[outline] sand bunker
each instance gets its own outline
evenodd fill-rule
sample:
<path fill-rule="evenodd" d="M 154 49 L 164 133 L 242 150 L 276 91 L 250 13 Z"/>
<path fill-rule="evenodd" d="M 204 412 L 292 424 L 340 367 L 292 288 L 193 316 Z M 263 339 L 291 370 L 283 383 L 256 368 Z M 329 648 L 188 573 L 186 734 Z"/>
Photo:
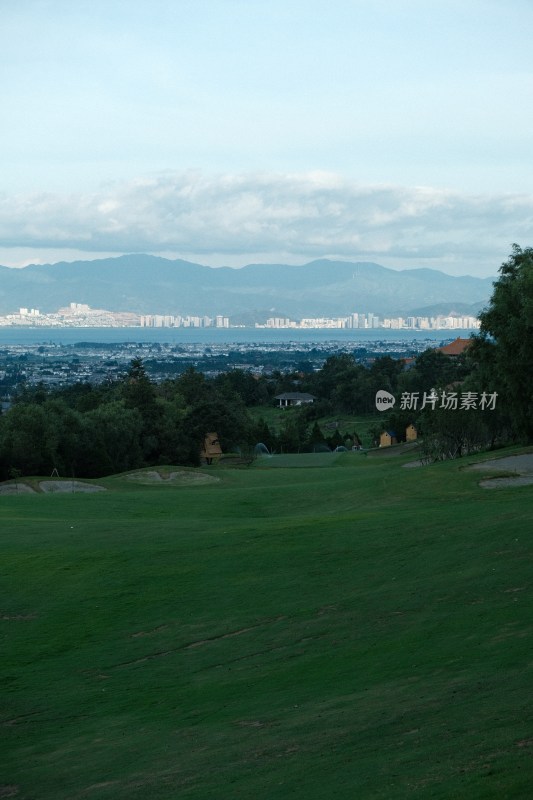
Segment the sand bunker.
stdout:
<path fill-rule="evenodd" d="M 426 466 L 430 463 L 428 459 L 419 459 L 414 461 L 406 463 L 401 466 L 404 468 L 416 468 L 424 466 Z"/>
<path fill-rule="evenodd" d="M 493 459 L 475 464 L 470 466 L 473 469 L 481 469 L 483 470 L 492 469 L 513 471 L 521 474 L 528 473 L 533 475 L 533 453 L 505 457 L 497 459 Z"/>
<path fill-rule="evenodd" d="M 105 487 L 93 484 L 90 484 L 77 481 L 39 481 L 39 486 L 43 492 L 50 493 L 71 493 L 75 492 L 90 493 L 106 491 Z"/>
<path fill-rule="evenodd" d="M 479 484 L 482 488 L 488 489 L 503 488 L 517 486 L 529 485 L 533 484 L 533 453 L 511 456 L 486 461 L 471 465 L 471 469 L 481 470 L 485 471 L 490 470 L 507 471 L 517 473 L 513 476 L 509 476 L 492 478 L 482 480 Z"/>
<path fill-rule="evenodd" d="M 219 478 L 202 473 L 187 471 L 174 471 L 167 474 L 162 474 L 155 470 L 153 471 L 145 471 L 133 473 L 126 476 L 127 479 L 139 483 L 146 485 L 162 484 L 175 485 L 197 485 L 220 482 Z"/>
<path fill-rule="evenodd" d="M 479 484 L 482 488 L 489 489 L 502 488 L 507 487 L 529 485 L 533 485 L 533 475 L 528 476 L 506 477 L 487 479 L 480 481 Z"/>
<path fill-rule="evenodd" d="M 0 485 L 0 495 L 13 495 L 32 494 L 36 493 L 35 490 L 28 485 L 24 483 L 19 482 L 17 483 L 11 483 Z"/>

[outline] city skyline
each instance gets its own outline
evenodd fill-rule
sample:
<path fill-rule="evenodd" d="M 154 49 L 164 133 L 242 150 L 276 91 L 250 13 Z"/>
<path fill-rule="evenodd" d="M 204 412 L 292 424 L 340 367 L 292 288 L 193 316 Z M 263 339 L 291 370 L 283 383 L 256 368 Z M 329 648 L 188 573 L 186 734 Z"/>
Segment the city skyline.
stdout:
<path fill-rule="evenodd" d="M 269 317 L 264 324 L 257 322 L 253 325 L 232 324 L 230 317 L 220 314 L 214 316 L 182 314 L 137 314 L 133 312 L 115 312 L 103 309 L 94 309 L 83 303 L 71 302 L 69 306 L 52 313 L 43 313 L 38 309 L 21 307 L 17 313 L 0 316 L 0 327 L 26 326 L 41 327 L 96 327 L 209 328 L 226 329 L 232 327 L 244 328 L 303 329 L 376 329 L 380 328 L 424 330 L 474 330 L 479 328 L 478 318 L 468 315 L 451 313 L 447 315 L 439 314 L 433 316 L 415 315 L 381 316 L 372 312 L 354 312 L 348 316 L 330 317 L 302 317 L 296 321 L 288 317 Z"/>

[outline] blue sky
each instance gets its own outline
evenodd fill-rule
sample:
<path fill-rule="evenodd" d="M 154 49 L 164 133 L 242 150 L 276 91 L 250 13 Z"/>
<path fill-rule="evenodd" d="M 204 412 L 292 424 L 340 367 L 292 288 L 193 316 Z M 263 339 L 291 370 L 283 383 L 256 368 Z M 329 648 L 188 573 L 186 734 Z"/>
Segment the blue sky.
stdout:
<path fill-rule="evenodd" d="M 528 0 L 432 0 L 329 0 L 271 0 L 121 1 L 7 0 L 0 6 L 0 67 L 2 78 L 0 217 L 0 262 L 11 266 L 138 251 L 183 257 L 217 266 L 281 260 L 298 264 L 322 256 L 375 261 L 391 267 L 435 267 L 451 273 L 494 274 L 514 243 L 533 245 L 533 64 L 529 37 L 533 28 L 533 4 Z"/>

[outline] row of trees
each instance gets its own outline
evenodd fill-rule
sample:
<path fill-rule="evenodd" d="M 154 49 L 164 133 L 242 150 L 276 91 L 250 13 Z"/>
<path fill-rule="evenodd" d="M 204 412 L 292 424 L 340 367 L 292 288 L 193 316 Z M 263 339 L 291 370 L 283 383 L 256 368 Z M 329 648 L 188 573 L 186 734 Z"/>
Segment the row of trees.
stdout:
<path fill-rule="evenodd" d="M 363 413 L 373 410 L 376 390 L 384 388 L 392 392 L 455 377 L 464 372 L 464 364 L 452 365 L 440 352 L 427 352 L 420 356 L 408 374 L 403 371 L 403 364 L 388 357 L 377 359 L 369 369 L 356 363 L 352 356 L 344 354 L 330 357 L 319 372 L 257 378 L 242 370 L 230 371 L 210 380 L 192 368 L 177 378 L 157 385 L 149 380 L 141 360 L 135 359 L 122 381 L 98 387 L 79 383 L 63 389 L 47 390 L 42 386 L 21 391 L 10 411 L 0 418 L 0 477 L 5 479 L 13 470 L 27 474 L 47 474 L 56 468 L 61 475 L 88 477 L 109 474 L 158 463 L 198 464 L 201 441 L 207 431 L 217 431 L 225 451 L 249 452 L 260 441 L 272 452 L 301 452 L 323 447 L 350 446 L 359 442 L 356 430 L 346 441 L 336 431 L 327 437 L 316 422 L 322 415 L 334 413 Z M 248 411 L 252 406 L 272 404 L 277 393 L 290 390 L 309 391 L 319 399 L 311 406 L 303 407 L 296 413 L 283 414 L 280 430 L 275 432 L 261 419 L 256 423 Z"/>
<path fill-rule="evenodd" d="M 498 392 L 498 403 L 496 411 L 435 410 L 418 413 L 397 411 L 382 423 L 401 432 L 409 422 L 417 423 L 430 457 L 456 455 L 511 440 L 533 441 L 533 250 L 514 246 L 512 255 L 502 267 L 489 307 L 481 314 L 481 332 L 463 358 L 451 359 L 434 349 L 420 354 L 408 371 L 403 362 L 384 356 L 366 368 L 345 353 L 330 357 L 320 371 L 258 378 L 242 370 L 230 371 L 210 380 L 192 368 L 177 378 L 158 385 L 151 383 L 139 358 L 133 361 L 124 379 L 105 386 L 77 385 L 49 392 L 42 387 L 21 391 L 10 411 L 0 417 L 0 479 L 15 474 L 49 474 L 55 467 L 62 476 L 98 476 L 158 463 L 198 464 L 201 441 L 207 431 L 217 431 L 226 452 L 232 449 L 248 450 L 261 441 L 272 451 L 297 452 L 326 444 L 330 447 L 358 442 L 356 431 L 347 443 L 335 434 L 327 440 L 316 421 L 330 413 L 361 414 L 375 412 L 375 393 L 382 388 L 395 396 L 455 386 L 461 391 Z M 276 394 L 291 390 L 312 392 L 318 401 L 286 416 L 280 431 L 275 434 L 264 421 L 254 422 L 247 408 L 272 403 Z"/>
<path fill-rule="evenodd" d="M 483 392 L 498 395 L 495 409 L 457 410 L 438 409 L 421 413 L 413 420 L 413 413 L 390 416 L 386 423 L 400 430 L 407 421 L 415 421 L 423 434 L 423 445 L 428 459 L 455 457 L 514 441 L 527 443 L 533 441 L 533 249 L 514 245 L 509 259 L 501 265 L 499 279 L 495 282 L 492 297 L 487 307 L 480 315 L 481 327 L 457 373 L 442 371 L 438 374 L 425 373 L 426 384 L 441 390 L 451 386 L 461 392 L 471 392 L 479 397 Z M 427 353 L 417 360 L 416 371 L 422 375 L 427 365 L 436 364 L 436 353 Z"/>

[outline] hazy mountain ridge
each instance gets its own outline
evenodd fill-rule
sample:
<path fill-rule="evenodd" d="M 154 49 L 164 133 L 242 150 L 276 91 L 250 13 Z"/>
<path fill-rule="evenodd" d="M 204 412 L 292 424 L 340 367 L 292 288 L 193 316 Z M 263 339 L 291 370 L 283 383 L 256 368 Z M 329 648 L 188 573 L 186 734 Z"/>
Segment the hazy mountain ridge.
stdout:
<path fill-rule="evenodd" d="M 489 299 L 492 289 L 493 278 L 457 277 L 429 269 L 392 270 L 375 263 L 318 260 L 299 266 L 276 264 L 251 264 L 239 269 L 224 267 L 215 269 L 183 260 L 171 260 L 149 255 L 129 255 L 113 258 L 29 266 L 22 269 L 0 267 L 0 314 L 12 313 L 20 307 L 32 307 L 48 313 L 72 302 L 86 303 L 95 308 L 142 313 L 234 315 L 267 308 L 275 315 L 277 308 L 294 317 L 311 316 L 340 316 L 356 311 L 383 314 L 408 314 L 436 306 L 452 309 L 473 305 L 478 309 Z"/>

